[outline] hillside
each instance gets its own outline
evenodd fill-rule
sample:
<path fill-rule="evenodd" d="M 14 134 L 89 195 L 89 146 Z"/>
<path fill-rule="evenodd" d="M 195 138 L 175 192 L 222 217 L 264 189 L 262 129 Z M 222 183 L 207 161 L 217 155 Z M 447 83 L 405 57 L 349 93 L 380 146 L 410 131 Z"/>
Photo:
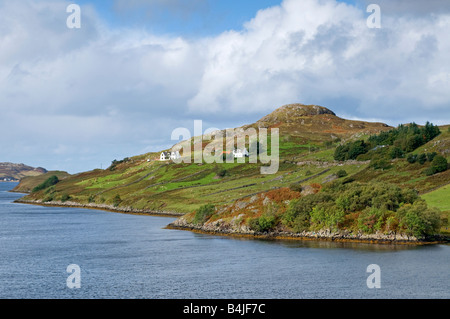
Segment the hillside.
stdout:
<path fill-rule="evenodd" d="M 69 177 L 70 175 L 69 173 L 62 171 L 48 171 L 48 172 L 35 176 L 28 176 L 24 177 L 21 179 L 19 184 L 12 190 L 11 189 L 12 192 L 25 193 L 29 193 L 31 192 L 33 188 L 42 183 L 50 177 L 53 176 L 57 176 L 59 180 L 63 180 L 65 178 Z"/>
<path fill-rule="evenodd" d="M 38 167 L 37 168 L 25 165 L 26 164 L 18 164 L 6 162 L 2 162 L 0 165 L 0 181 L 7 180 L 16 180 L 16 181 L 28 176 L 37 176 L 43 174 L 47 172 L 44 168 Z"/>
<path fill-rule="evenodd" d="M 278 171 L 274 174 L 260 174 L 261 163 L 240 163 L 236 160 L 231 163 L 175 163 L 171 161 L 158 161 L 159 153 L 150 153 L 114 161 L 108 169 L 95 170 L 70 176 L 47 189 L 31 193 L 19 201 L 25 202 L 88 207 L 140 213 L 184 215 L 183 220 L 188 222 L 204 205 L 211 205 L 216 213 L 201 222 L 200 228 L 215 220 L 233 205 L 250 206 L 244 202 L 260 197 L 262 201 L 269 195 L 276 199 L 272 204 L 277 207 L 272 226 L 281 225 L 282 216 L 287 210 L 289 201 L 312 194 L 321 193 L 321 189 L 336 183 L 362 185 L 369 183 L 392 184 L 401 189 L 411 190 L 419 194 L 435 192 L 438 197 L 450 195 L 443 187 L 450 181 L 450 169 L 429 176 L 424 174 L 424 170 L 431 166 L 431 162 L 409 164 L 405 157 L 385 160 L 389 163 L 382 167 L 374 166 L 374 160 L 365 154 L 366 158 L 358 158 L 354 160 L 338 161 L 334 159 L 336 149 L 343 144 L 361 139 L 366 140 L 371 136 L 394 129 L 385 124 L 342 119 L 329 109 L 314 105 L 291 104 L 283 106 L 252 124 L 237 128 L 237 132 L 251 128 L 278 128 L 280 133 L 280 161 Z M 448 148 L 450 136 L 447 126 L 442 126 L 440 135 L 410 153 L 437 151 L 450 160 Z M 256 217 L 262 217 L 265 205 L 242 211 L 237 215 L 229 215 L 230 220 L 239 220 L 240 226 L 249 229 L 251 221 Z M 444 204 L 440 206 L 444 220 L 450 209 Z M 252 233 L 257 233 L 259 228 L 254 225 Z M 347 223 L 355 229 L 356 221 Z M 442 226 L 443 232 L 447 226 L 446 221 Z M 388 145 L 383 152 L 393 148 Z M 359 210 L 351 214 L 362 214 Z M 185 229 L 193 226 L 184 224 Z M 235 232 L 235 228 L 229 230 Z"/>

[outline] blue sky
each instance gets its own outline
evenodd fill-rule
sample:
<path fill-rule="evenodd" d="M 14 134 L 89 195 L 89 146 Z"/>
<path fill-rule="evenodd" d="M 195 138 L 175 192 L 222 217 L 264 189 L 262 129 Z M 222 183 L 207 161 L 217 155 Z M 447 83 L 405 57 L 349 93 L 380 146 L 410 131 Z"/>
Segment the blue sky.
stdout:
<path fill-rule="evenodd" d="M 245 0 L 241 1 L 231 0 L 166 0 L 148 1 L 80 0 L 76 4 L 94 6 L 101 17 L 107 21 L 111 27 L 128 27 L 132 26 L 145 28 L 149 31 L 157 33 L 180 35 L 189 37 L 208 36 L 216 35 L 228 30 L 241 30 L 245 22 L 252 19 L 259 10 L 282 4 L 280 0 Z M 341 2 L 360 6 L 363 1 L 353 0 L 338 0 Z"/>
<path fill-rule="evenodd" d="M 184 36 L 214 35 L 230 29 L 238 30 L 242 28 L 243 23 L 253 18 L 258 10 L 280 4 L 281 0 L 255 0 L 239 1 L 211 0 L 165 1 L 130 1 L 130 4 L 123 1 L 99 0 L 95 1 L 84 0 L 76 2 L 80 5 L 93 5 L 101 16 L 113 27 L 128 27 L 132 25 L 145 28 L 150 31 L 158 33 L 183 35 Z"/>
<path fill-rule="evenodd" d="M 228 128 L 254 122 L 282 105 L 293 103 L 316 104 L 328 107 L 341 117 L 383 122 L 392 125 L 410 122 L 444 124 L 450 123 L 450 38 L 450 2 L 446 0 L 376 0 L 381 8 L 381 29 L 368 28 L 366 7 L 371 0 L 243 0 L 99 0 L 26 0 L 16 1 L 0 0 L 0 150 L 0 160 L 69 171 L 74 173 L 108 166 L 112 160 L 170 148 L 175 142 L 170 139 L 172 131 L 179 126 L 193 130 L 193 120 L 202 120 L 205 127 Z M 68 29 L 66 7 L 72 2 L 81 5 L 81 29 Z"/>

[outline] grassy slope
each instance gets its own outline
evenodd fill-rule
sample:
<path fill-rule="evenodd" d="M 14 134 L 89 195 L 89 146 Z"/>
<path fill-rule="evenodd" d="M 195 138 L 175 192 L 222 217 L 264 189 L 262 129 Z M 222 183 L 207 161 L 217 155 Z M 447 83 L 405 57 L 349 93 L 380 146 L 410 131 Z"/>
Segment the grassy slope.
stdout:
<path fill-rule="evenodd" d="M 436 206 L 443 211 L 450 211 L 448 188 L 443 186 L 450 182 L 450 170 L 428 177 L 422 172 L 431 164 L 410 164 L 404 159 L 398 159 L 391 162 L 392 168 L 377 171 L 364 162 L 333 163 L 333 155 L 336 144 L 325 146 L 325 141 L 330 141 L 329 135 L 312 134 L 295 135 L 297 128 L 293 126 L 280 135 L 280 166 L 278 172 L 272 175 L 261 175 L 260 164 L 239 163 L 215 164 L 179 164 L 157 161 L 158 153 L 147 154 L 131 157 L 128 161 L 118 164 L 114 169 L 96 170 L 71 176 L 58 183 L 54 188 L 53 200 L 60 200 L 64 194 L 70 194 L 71 200 L 83 204 L 92 203 L 113 205 L 115 197 L 120 196 L 119 206 L 151 211 L 167 211 L 181 213 L 190 213 L 206 203 L 217 205 L 229 204 L 241 199 L 276 188 L 286 187 L 294 183 L 305 185 L 325 183 L 336 178 L 335 173 L 343 169 L 349 174 L 344 178 L 352 178 L 357 181 L 383 181 L 418 190 L 431 206 Z M 443 154 L 450 160 L 450 133 L 446 126 L 441 128 L 441 135 L 419 148 L 414 153 L 437 151 Z M 24 199 L 41 199 L 46 196 L 45 190 L 29 195 Z M 32 178 L 26 181 L 29 189 L 43 181 Z M 369 136 L 362 131 L 352 138 L 363 138 Z M 221 177 L 217 174 L 225 169 L 226 175 Z M 320 121 L 328 120 L 320 117 Z"/>
<path fill-rule="evenodd" d="M 21 179 L 19 184 L 11 191 L 15 192 L 24 193 L 29 193 L 36 186 L 40 184 L 49 178 L 50 176 L 55 175 L 61 180 L 66 178 L 70 176 L 70 174 L 66 172 L 62 171 L 49 171 L 49 172 L 35 176 L 30 176 L 24 177 Z"/>

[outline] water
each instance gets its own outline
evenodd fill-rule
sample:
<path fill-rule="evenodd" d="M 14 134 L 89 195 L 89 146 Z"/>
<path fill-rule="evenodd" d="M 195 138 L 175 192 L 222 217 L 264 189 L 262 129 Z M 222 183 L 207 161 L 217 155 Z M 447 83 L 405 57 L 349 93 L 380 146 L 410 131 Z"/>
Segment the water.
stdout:
<path fill-rule="evenodd" d="M 6 192 L 16 184 L 0 182 L 0 298 L 38 299 L 95 298 L 126 299 L 130 298 L 175 299 L 211 298 L 220 299 L 241 298 L 245 299 L 354 298 L 429 298 L 438 299 L 450 297 L 449 271 L 450 245 L 405 246 L 341 243 L 254 240 L 205 235 L 184 231 L 162 229 L 174 218 L 131 215 L 94 210 L 71 208 L 45 207 L 11 203 L 16 199 L 24 195 Z M 69 289 L 65 282 L 70 274 L 65 270 L 69 264 L 78 264 L 81 270 L 81 289 Z M 380 268 L 381 288 L 368 288 L 366 281 L 370 273 L 366 272 L 369 264 L 377 264 Z"/>

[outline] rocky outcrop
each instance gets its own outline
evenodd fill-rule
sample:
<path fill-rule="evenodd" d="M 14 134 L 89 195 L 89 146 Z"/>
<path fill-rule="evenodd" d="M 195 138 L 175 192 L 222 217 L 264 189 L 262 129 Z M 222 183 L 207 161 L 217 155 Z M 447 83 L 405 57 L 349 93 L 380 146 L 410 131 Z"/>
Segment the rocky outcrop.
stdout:
<path fill-rule="evenodd" d="M 433 241 L 448 241 L 448 239 L 437 236 L 432 238 L 418 238 L 413 236 L 409 236 L 405 234 L 393 233 L 387 234 L 383 233 L 365 234 L 361 232 L 355 233 L 343 230 L 341 231 L 332 231 L 328 229 L 324 229 L 319 231 L 306 231 L 299 233 L 295 233 L 280 229 L 276 229 L 272 231 L 262 233 L 253 231 L 246 225 L 240 222 L 239 218 L 245 217 L 240 215 L 233 221 L 229 222 L 219 219 L 212 222 L 208 222 L 203 225 L 198 225 L 191 223 L 183 216 L 179 218 L 166 227 L 170 229 L 177 229 L 186 230 L 210 234 L 221 235 L 240 236 L 257 238 L 278 239 L 309 240 L 344 241 L 366 242 L 371 243 L 404 244 L 422 244 Z"/>

